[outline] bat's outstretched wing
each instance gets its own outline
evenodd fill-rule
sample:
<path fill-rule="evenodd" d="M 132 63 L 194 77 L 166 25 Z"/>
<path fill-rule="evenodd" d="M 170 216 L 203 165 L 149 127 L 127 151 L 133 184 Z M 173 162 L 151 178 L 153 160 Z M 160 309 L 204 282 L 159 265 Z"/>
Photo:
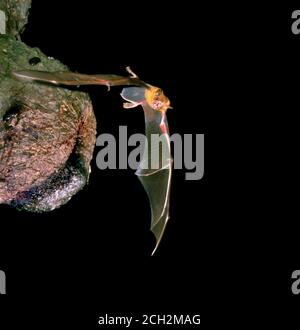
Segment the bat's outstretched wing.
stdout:
<path fill-rule="evenodd" d="M 107 74 L 101 74 L 89 75 L 64 71 L 49 72 L 41 71 L 30 70 L 18 71 L 13 71 L 12 74 L 17 79 L 25 81 L 37 81 L 59 85 L 71 85 L 75 86 L 84 85 L 105 85 L 109 87 L 111 86 L 126 85 L 142 86 L 147 87 L 147 84 L 141 80 L 128 68 L 127 70 L 131 75 L 127 77 L 117 75 Z"/>
<path fill-rule="evenodd" d="M 153 104 L 149 103 L 145 94 L 147 94 L 146 89 L 142 87 L 128 87 L 123 89 L 121 95 L 128 103 L 123 104 L 125 108 L 134 107 L 140 105 L 143 107 L 145 119 L 145 126 L 146 138 L 143 156 L 136 173 L 148 195 L 151 207 L 151 229 L 156 238 L 156 245 L 152 255 L 154 254 L 160 242 L 169 218 L 169 208 L 170 192 L 172 172 L 172 162 L 169 133 L 167 119 L 165 111 L 155 110 Z M 162 93 L 163 101 L 169 107 L 169 101 Z M 159 90 L 155 87 L 151 88 Z"/>
<path fill-rule="evenodd" d="M 160 242 L 169 218 L 169 208 L 170 192 L 172 172 L 172 162 L 169 133 L 167 120 L 166 111 L 170 106 L 170 101 L 159 88 L 150 85 L 140 80 L 128 67 L 127 70 L 131 76 L 126 77 L 115 75 L 107 75 L 103 74 L 89 75 L 67 72 L 18 71 L 11 73 L 18 79 L 30 81 L 38 81 L 60 85 L 107 85 L 105 86 L 131 85 L 139 87 L 125 87 L 120 95 L 128 102 L 124 103 L 124 108 L 132 108 L 141 105 L 144 111 L 145 121 L 146 140 L 144 153 L 138 169 L 136 173 L 148 195 L 151 206 L 152 219 L 151 220 L 151 229 L 156 238 L 156 245 L 152 255 L 154 254 Z"/>

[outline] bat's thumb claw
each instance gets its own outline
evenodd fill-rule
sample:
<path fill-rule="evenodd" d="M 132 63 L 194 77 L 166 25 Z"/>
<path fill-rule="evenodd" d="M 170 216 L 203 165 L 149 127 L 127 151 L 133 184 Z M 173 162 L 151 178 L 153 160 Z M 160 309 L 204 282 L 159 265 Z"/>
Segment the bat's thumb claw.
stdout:
<path fill-rule="evenodd" d="M 128 67 L 127 65 L 126 70 L 130 75 L 131 78 L 138 78 L 138 76 L 133 72 L 129 66 Z"/>
<path fill-rule="evenodd" d="M 128 109 L 134 108 L 138 106 L 140 104 L 136 103 L 124 102 L 123 104 L 123 108 Z"/>

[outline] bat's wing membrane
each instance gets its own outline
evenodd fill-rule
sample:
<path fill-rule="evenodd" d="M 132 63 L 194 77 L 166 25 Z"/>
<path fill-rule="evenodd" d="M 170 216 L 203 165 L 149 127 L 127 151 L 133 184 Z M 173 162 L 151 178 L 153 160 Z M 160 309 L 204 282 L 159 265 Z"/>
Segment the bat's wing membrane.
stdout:
<path fill-rule="evenodd" d="M 105 85 L 107 86 L 130 85 L 138 87 L 125 87 L 120 95 L 127 101 L 124 105 L 125 108 L 135 107 L 139 105 L 143 107 L 145 118 L 145 129 L 147 140 L 147 146 L 138 169 L 136 173 L 148 195 L 151 207 L 152 218 L 151 223 L 151 229 L 156 238 L 156 245 L 152 254 L 155 252 L 160 242 L 169 218 L 169 209 L 170 191 L 172 172 L 172 162 L 169 133 L 167 119 L 165 113 L 153 109 L 147 102 L 145 98 L 145 90 L 151 88 L 152 86 L 142 81 L 128 67 L 127 70 L 132 76 L 126 77 L 115 75 L 102 74 L 90 75 L 76 73 L 65 71 L 61 72 L 25 71 L 13 71 L 13 76 L 23 81 L 37 81 L 59 85 Z M 152 141 L 152 136 L 157 136 L 159 140 L 158 144 Z"/>
<path fill-rule="evenodd" d="M 172 169 L 172 162 L 169 132 L 166 114 L 155 110 L 144 100 L 142 100 L 142 95 L 145 95 L 145 89 L 137 87 L 128 87 L 123 89 L 121 96 L 127 101 L 132 102 L 134 106 L 139 104 L 143 107 L 145 119 L 145 132 L 146 138 L 144 152 L 140 163 L 136 173 L 144 188 L 147 193 L 150 202 L 151 210 L 151 230 L 154 234 L 156 239 L 156 245 L 152 255 L 155 252 L 160 242 L 169 218 L 169 204 L 171 187 Z"/>
<path fill-rule="evenodd" d="M 27 81 L 37 81 L 59 85 L 71 85 L 75 86 L 84 85 L 104 85 L 108 86 L 129 85 L 142 86 L 146 87 L 148 85 L 137 77 L 131 77 L 133 76 L 126 77 L 117 75 L 105 74 L 86 75 L 86 74 L 75 73 L 67 71 L 60 71 L 52 72 L 29 70 L 24 70 L 22 71 L 12 71 L 13 76 L 20 80 Z"/>

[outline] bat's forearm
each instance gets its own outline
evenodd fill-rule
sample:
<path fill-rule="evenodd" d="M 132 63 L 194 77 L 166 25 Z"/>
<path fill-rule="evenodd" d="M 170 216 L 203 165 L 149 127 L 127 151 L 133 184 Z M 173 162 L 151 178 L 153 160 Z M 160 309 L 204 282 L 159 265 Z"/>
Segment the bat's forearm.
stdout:
<path fill-rule="evenodd" d="M 73 86 L 86 85 L 100 85 L 111 86 L 130 85 L 147 87 L 148 85 L 137 77 L 133 77 L 131 76 L 127 77 L 115 75 L 107 74 L 101 74 L 89 75 L 77 73 L 66 71 L 48 72 L 42 71 L 25 70 L 23 71 L 13 71 L 12 75 L 19 80 L 26 81 L 38 81 L 58 85 L 69 85 Z"/>

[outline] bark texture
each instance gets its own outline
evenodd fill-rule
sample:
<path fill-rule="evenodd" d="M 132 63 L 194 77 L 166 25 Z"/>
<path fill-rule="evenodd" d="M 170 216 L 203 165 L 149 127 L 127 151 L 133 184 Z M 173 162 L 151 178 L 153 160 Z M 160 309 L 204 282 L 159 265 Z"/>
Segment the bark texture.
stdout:
<path fill-rule="evenodd" d="M 20 39 L 20 35 L 23 31 L 27 23 L 28 19 L 29 10 L 31 6 L 31 0 L 0 0 L 0 9 L 5 13 L 6 17 L 6 34 L 7 34 L 15 38 Z"/>
<path fill-rule="evenodd" d="M 67 202 L 70 198 L 86 184 L 90 170 L 90 164 L 95 143 L 96 131 L 96 122 L 91 102 L 87 94 L 44 84 L 19 82 L 11 76 L 12 70 L 22 70 L 31 69 L 46 71 L 69 70 L 66 66 L 55 60 L 46 56 L 37 48 L 31 48 L 17 39 L 27 21 L 27 12 L 31 1 L 23 0 L 14 0 L 10 1 L 0 0 L 0 9 L 8 12 L 7 35 L 0 35 L 0 203 L 10 204 L 16 207 L 38 212 L 52 210 Z"/>

